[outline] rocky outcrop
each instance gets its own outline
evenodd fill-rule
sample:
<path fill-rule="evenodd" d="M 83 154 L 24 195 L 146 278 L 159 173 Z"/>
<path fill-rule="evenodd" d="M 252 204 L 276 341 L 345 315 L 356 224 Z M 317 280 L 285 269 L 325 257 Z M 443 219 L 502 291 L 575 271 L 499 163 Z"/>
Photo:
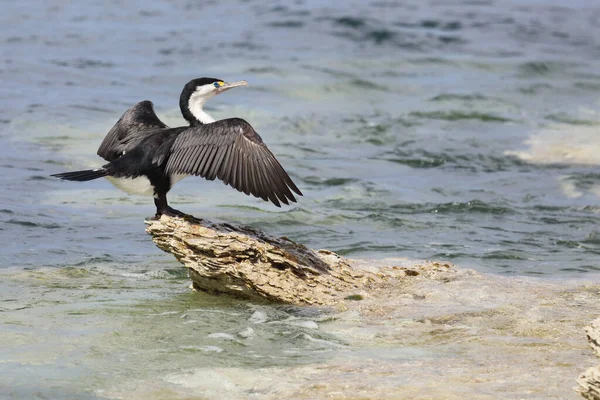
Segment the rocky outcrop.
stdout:
<path fill-rule="evenodd" d="M 374 287 L 380 287 L 386 280 L 420 275 L 419 267 L 432 271 L 436 268 L 447 269 L 449 265 L 432 263 L 413 268 L 399 267 L 380 268 L 370 271 L 328 250 L 312 250 L 285 237 L 279 238 L 272 237 L 252 228 L 236 226 L 224 223 L 218 224 L 188 216 L 181 218 L 163 216 L 158 220 L 147 220 L 147 230 L 159 248 L 172 254 L 188 268 L 194 289 L 215 293 L 223 293 L 251 299 L 263 299 L 276 302 L 301 305 L 333 305 L 348 300 L 359 299 Z"/>

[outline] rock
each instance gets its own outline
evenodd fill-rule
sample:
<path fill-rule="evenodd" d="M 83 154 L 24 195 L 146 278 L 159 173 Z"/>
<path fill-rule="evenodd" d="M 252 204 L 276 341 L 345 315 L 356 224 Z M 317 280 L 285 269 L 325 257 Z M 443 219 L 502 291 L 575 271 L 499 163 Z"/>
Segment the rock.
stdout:
<path fill-rule="evenodd" d="M 252 338 L 255 334 L 254 330 L 250 327 L 249 327 L 245 329 L 244 330 L 237 333 L 238 336 L 243 338 L 246 339 Z"/>
<path fill-rule="evenodd" d="M 592 348 L 596 354 L 600 357 L 600 317 L 591 323 L 591 325 L 585 328 L 587 335 L 588 340 Z"/>
<path fill-rule="evenodd" d="M 194 289 L 214 293 L 223 293 L 251 299 L 264 299 L 276 302 L 300 305 L 333 305 L 364 298 L 372 287 L 381 286 L 386 280 L 418 277 L 423 271 L 413 265 L 408 268 L 395 266 L 371 271 L 361 267 L 359 262 L 353 267 L 349 261 L 328 250 L 311 250 L 284 237 L 276 238 L 251 228 L 222 223 L 218 224 L 188 216 L 181 218 L 163 216 L 158 220 L 148 220 L 146 230 L 160 249 L 173 255 L 188 268 Z M 443 273 L 450 265 L 433 263 L 427 266 L 430 271 L 439 270 Z"/>
<path fill-rule="evenodd" d="M 600 366 L 592 367 L 582 373 L 577 381 L 579 385 L 576 389 L 577 392 L 581 394 L 584 398 L 592 400 L 600 400 Z M 589 343 L 596 354 L 600 357 L 600 317 L 592 322 L 590 326 L 586 327 L 585 329 Z"/>

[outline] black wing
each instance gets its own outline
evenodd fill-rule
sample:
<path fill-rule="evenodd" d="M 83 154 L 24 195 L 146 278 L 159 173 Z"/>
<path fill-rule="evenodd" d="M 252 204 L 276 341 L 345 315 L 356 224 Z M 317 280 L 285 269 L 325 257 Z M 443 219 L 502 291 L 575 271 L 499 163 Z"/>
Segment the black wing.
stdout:
<path fill-rule="evenodd" d="M 152 102 L 147 100 L 138 103 L 126 111 L 105 137 L 98 150 L 97 154 L 108 161 L 113 161 L 132 149 L 146 136 L 145 132 L 168 128 L 157 116 L 154 111 Z"/>
<path fill-rule="evenodd" d="M 191 127 L 177 137 L 171 146 L 170 155 L 167 161 L 165 170 L 167 174 L 190 174 L 203 177 L 209 180 L 220 179 L 226 184 L 248 195 L 251 194 L 264 200 L 273 202 L 276 206 L 280 207 L 280 201 L 286 204 L 297 201 L 290 189 L 299 195 L 302 194 L 272 153 L 263 142 L 261 138 L 247 122 L 238 118 L 232 118 L 217 121 L 209 124 Z"/>

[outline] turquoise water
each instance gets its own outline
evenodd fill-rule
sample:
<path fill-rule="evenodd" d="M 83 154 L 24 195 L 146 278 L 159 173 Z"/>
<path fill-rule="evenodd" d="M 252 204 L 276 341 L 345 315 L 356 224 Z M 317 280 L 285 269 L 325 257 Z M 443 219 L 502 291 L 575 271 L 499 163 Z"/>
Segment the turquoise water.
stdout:
<path fill-rule="evenodd" d="M 485 273 L 549 277 L 585 277 L 598 270 L 600 173 L 599 96 L 600 8 L 592 1 L 491 1 L 253 2 L 129 2 L 121 4 L 88 0 L 74 3 L 2 3 L 0 129 L 0 259 L 3 330 L 10 347 L 29 354 L 43 346 L 66 363 L 69 376 L 76 379 L 84 370 L 72 366 L 88 363 L 96 330 L 114 330 L 122 318 L 142 318 L 147 300 L 165 312 L 160 304 L 199 303 L 174 309 L 210 307 L 251 317 L 248 304 L 187 293 L 185 276 L 171 256 L 158 251 L 144 232 L 143 219 L 155 212 L 150 199 L 125 195 L 103 180 L 82 184 L 56 181 L 49 174 L 102 165 L 95 152 L 104 135 L 126 108 L 143 99 L 153 100 L 158 115 L 171 125 L 183 124 L 177 106 L 182 84 L 201 75 L 249 82 L 250 87 L 233 90 L 208 102 L 208 111 L 219 119 L 235 115 L 250 121 L 305 194 L 295 206 L 280 209 L 219 184 L 191 178 L 181 181 L 169 195 L 174 207 L 206 219 L 251 225 L 317 248 L 325 247 L 350 257 L 376 259 L 391 257 L 447 260 Z M 33 358 L 2 357 L 17 397 L 39 392 L 41 398 L 64 397 L 64 390 L 96 396 L 106 384 L 95 369 L 77 384 L 49 384 L 60 377 L 59 361 L 42 363 L 40 387 L 23 392 Z M 294 331 L 281 340 L 314 361 L 322 357 L 317 344 Z M 58 350 L 63 325 L 80 326 L 68 334 L 86 337 L 70 357 Z M 246 327 L 215 318 L 202 334 L 243 331 Z M 217 357 L 209 351 L 182 348 L 185 356 L 198 350 L 210 365 L 229 362 L 243 367 L 245 359 Z M 53 340 L 43 344 L 23 340 L 24 335 L 41 335 L 49 329 Z M 325 353 L 335 354 L 339 339 L 324 335 Z M 273 319 L 286 320 L 297 311 L 284 310 Z M 265 339 L 256 351 L 264 355 L 271 342 Z M 283 355 L 287 364 L 305 356 Z M 118 316 L 111 314 L 114 304 L 121 304 Z M 213 346 L 211 339 L 195 346 Z M 142 339 L 154 344 L 156 335 Z"/>

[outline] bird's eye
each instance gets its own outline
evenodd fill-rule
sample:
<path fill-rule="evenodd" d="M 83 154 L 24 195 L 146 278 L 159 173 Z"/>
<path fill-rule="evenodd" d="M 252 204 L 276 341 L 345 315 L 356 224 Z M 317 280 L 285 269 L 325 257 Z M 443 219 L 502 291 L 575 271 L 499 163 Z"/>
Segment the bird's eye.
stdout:
<path fill-rule="evenodd" d="M 216 82 L 213 84 L 215 88 L 218 88 L 220 86 L 218 82 Z"/>

